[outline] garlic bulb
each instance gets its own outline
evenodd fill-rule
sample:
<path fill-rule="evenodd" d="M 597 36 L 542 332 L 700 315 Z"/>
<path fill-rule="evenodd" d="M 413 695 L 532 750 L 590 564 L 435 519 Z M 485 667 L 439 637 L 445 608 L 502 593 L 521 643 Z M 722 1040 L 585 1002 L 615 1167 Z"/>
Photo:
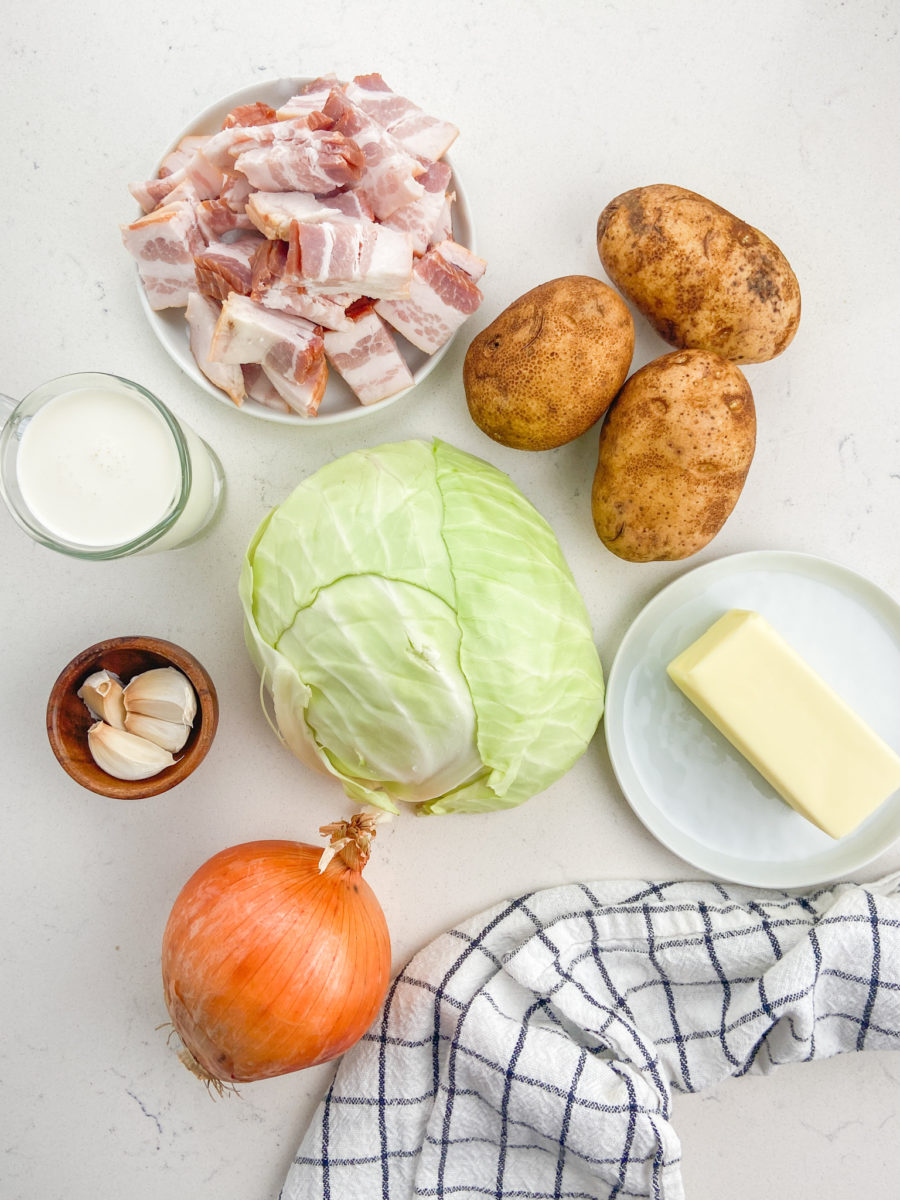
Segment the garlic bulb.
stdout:
<path fill-rule="evenodd" d="M 83 700 L 93 716 L 120 730 L 125 728 L 124 690 L 119 678 L 106 670 L 100 670 L 91 674 L 84 682 L 77 692 L 78 697 Z"/>
<path fill-rule="evenodd" d="M 131 781 L 149 778 L 175 762 L 171 753 L 151 741 L 123 729 L 117 729 L 102 721 L 98 721 L 88 729 L 88 745 L 92 756 L 99 767 L 114 778 Z"/>
<path fill-rule="evenodd" d="M 129 732 L 150 740 L 164 749 L 174 753 L 182 749 L 186 742 L 191 730 L 190 725 L 163 719 L 135 712 L 128 712 L 125 717 L 125 727 Z"/>
<path fill-rule="evenodd" d="M 197 709 L 196 695 L 190 683 L 184 674 L 173 667 L 163 667 L 149 670 L 133 677 L 125 688 L 123 696 L 126 712 L 138 714 L 188 726 L 192 725 Z"/>

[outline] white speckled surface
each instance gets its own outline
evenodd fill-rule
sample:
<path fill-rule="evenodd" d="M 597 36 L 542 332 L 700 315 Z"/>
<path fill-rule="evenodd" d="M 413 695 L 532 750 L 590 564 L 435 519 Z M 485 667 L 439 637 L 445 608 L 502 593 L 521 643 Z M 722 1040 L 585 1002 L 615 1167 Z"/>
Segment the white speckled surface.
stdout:
<path fill-rule="evenodd" d="M 352 447 L 436 433 L 506 469 L 553 524 L 588 603 L 606 667 L 628 625 L 651 596 L 694 564 L 750 549 L 803 551 L 844 563 L 899 598 L 900 438 L 896 274 L 900 253 L 896 116 L 900 102 L 900 20 L 895 6 L 787 0 L 754 4 L 468 0 L 440 8 L 404 0 L 379 10 L 355 0 L 316 7 L 271 0 L 264 10 L 227 0 L 202 9 L 168 0 L 141 9 L 100 0 L 79 12 L 52 0 L 7 15 L 0 80 L 6 138 L 0 202 L 4 216 L 1 390 L 19 395 L 50 376 L 86 369 L 116 371 L 153 389 L 208 440 L 224 462 L 229 488 L 224 517 L 209 539 L 182 552 L 108 564 L 78 564 L 37 547 L 1 511 L 4 770 L 0 884 L 4 915 L 0 1004 L 0 1198 L 274 1200 L 307 1118 L 331 1077 L 329 1066 L 244 1088 L 242 1098 L 214 1103 L 166 1047 L 158 961 L 161 931 L 174 895 L 198 863 L 223 846 L 263 835 L 312 839 L 319 824 L 347 810 L 342 794 L 298 765 L 271 737 L 257 705 L 257 680 L 243 649 L 235 580 L 245 544 L 260 518 L 307 472 Z M 175 131 L 212 100 L 245 82 L 332 70 L 343 76 L 378 69 L 399 90 L 462 128 L 452 159 L 465 181 L 481 252 L 489 261 L 484 306 L 420 390 L 361 423 L 295 430 L 247 419 L 212 400 L 182 376 L 147 330 L 117 227 L 134 209 L 125 184 L 146 174 Z M 805 311 L 797 339 L 779 360 L 747 368 L 760 419 L 757 455 L 741 501 L 719 537 L 689 564 L 634 565 L 617 561 L 596 541 L 588 507 L 598 435 L 534 457 L 493 445 L 468 420 L 459 376 L 468 338 L 528 287 L 566 273 L 599 273 L 594 222 L 606 201 L 632 185 L 675 182 L 707 195 L 769 233 L 790 258 L 800 280 Z M 564 780 L 514 813 L 397 821 L 382 834 L 367 874 L 389 917 L 397 966 L 438 931 L 508 895 L 569 880 L 609 877 L 692 878 L 697 872 L 652 840 L 621 797 L 600 737 Z M 675 1105 L 690 1200 L 887 1194 L 900 1166 L 899 1063 L 889 1055 L 864 1054 L 741 1080 Z M 207 762 L 187 784 L 159 798 L 124 806 L 80 790 L 55 764 L 44 733 L 44 703 L 57 672 L 80 649 L 105 637 L 135 631 L 169 638 L 193 650 L 214 675 L 222 704 L 219 734 Z M 639 321 L 635 367 L 667 348 Z M 900 866 L 898 846 L 858 873 L 867 880 Z"/>

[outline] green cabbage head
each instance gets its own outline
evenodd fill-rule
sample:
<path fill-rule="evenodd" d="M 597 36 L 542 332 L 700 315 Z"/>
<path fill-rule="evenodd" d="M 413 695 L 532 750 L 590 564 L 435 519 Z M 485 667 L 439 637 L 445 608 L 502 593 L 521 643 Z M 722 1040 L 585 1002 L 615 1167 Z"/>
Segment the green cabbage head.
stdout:
<path fill-rule="evenodd" d="M 282 741 L 306 764 L 336 776 L 352 799 L 396 812 L 400 800 L 427 812 L 480 811 L 516 806 L 563 775 L 587 747 L 603 711 L 603 675 L 585 606 L 550 526 L 500 470 L 446 443 L 412 440 L 349 453 L 312 474 L 262 522 L 249 547 L 239 581 L 248 648 L 271 698 Z"/>

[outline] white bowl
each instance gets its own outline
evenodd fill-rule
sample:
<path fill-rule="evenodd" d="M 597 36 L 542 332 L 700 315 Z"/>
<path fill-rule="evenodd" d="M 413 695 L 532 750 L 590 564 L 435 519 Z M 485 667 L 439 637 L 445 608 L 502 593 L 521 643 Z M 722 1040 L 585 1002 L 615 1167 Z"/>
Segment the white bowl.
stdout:
<path fill-rule="evenodd" d="M 426 354 L 392 331 L 400 351 L 408 365 L 415 381 L 412 386 L 372 405 L 363 406 L 346 383 L 334 370 L 330 370 L 328 382 L 317 416 L 308 417 L 295 413 L 284 413 L 266 407 L 248 398 L 237 410 L 243 414 L 288 425 L 329 424 L 358 419 L 373 411 L 379 411 L 407 394 L 435 368 L 453 341 L 452 337 L 433 355 Z M 223 97 L 200 112 L 173 138 L 166 155 L 187 135 L 216 132 L 232 108 L 258 101 L 277 108 L 300 90 L 313 77 L 297 77 L 265 81 L 246 86 Z M 205 377 L 197 365 L 190 350 L 187 325 L 183 308 L 152 310 L 138 275 L 137 283 L 141 303 L 151 328 L 164 348 L 175 362 L 199 387 L 230 408 L 236 408 L 232 400 Z M 454 239 L 475 253 L 474 231 L 465 193 L 454 170 L 449 187 L 457 195 L 452 211 Z M 158 168 L 158 163 L 147 177 L 152 177 Z M 452 168 L 449 156 L 443 160 Z"/>

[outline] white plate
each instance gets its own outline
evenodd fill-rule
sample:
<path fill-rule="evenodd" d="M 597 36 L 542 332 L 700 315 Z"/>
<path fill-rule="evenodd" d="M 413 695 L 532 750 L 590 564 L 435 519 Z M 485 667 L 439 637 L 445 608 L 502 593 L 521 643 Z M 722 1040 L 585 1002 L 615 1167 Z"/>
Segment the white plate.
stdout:
<path fill-rule="evenodd" d="M 788 888 L 812 886 L 853 872 L 886 850 L 900 835 L 900 790 L 852 833 L 836 842 L 792 810 L 682 694 L 666 675 L 666 664 L 732 606 L 759 611 L 888 744 L 900 753 L 900 606 L 880 588 L 850 570 L 811 555 L 760 550 L 708 563 L 675 580 L 650 601 L 631 625 L 618 650 L 608 678 L 605 730 L 613 770 L 630 804 L 648 830 L 677 855 L 714 876 L 754 886 Z"/>
<path fill-rule="evenodd" d="M 279 412 L 247 399 L 238 411 L 256 417 L 289 425 L 330 424 L 361 418 L 369 412 L 378 411 L 413 391 L 412 386 L 373 405 L 363 406 L 342 378 L 331 369 L 325 394 L 316 418 Z M 176 135 L 166 153 L 173 149 L 186 135 L 215 132 L 232 109 L 240 105 L 259 101 L 277 109 L 313 77 L 295 77 L 256 83 L 233 92 L 207 107 Z M 236 407 L 227 395 L 210 383 L 198 368 L 190 350 L 187 327 L 183 307 L 154 311 L 149 304 L 139 277 L 137 281 L 140 300 L 150 326 L 162 345 L 179 367 L 202 389 L 231 408 Z M 452 208 L 453 234 L 456 241 L 475 253 L 474 229 L 464 191 L 454 170 L 449 187 L 457 194 Z M 412 373 L 417 386 L 435 368 L 453 341 L 452 337 L 434 354 L 429 356 L 405 340 L 401 335 L 394 333 L 397 344 Z M 152 178 L 158 168 L 158 163 L 147 177 Z M 444 160 L 452 167 L 449 155 Z"/>

